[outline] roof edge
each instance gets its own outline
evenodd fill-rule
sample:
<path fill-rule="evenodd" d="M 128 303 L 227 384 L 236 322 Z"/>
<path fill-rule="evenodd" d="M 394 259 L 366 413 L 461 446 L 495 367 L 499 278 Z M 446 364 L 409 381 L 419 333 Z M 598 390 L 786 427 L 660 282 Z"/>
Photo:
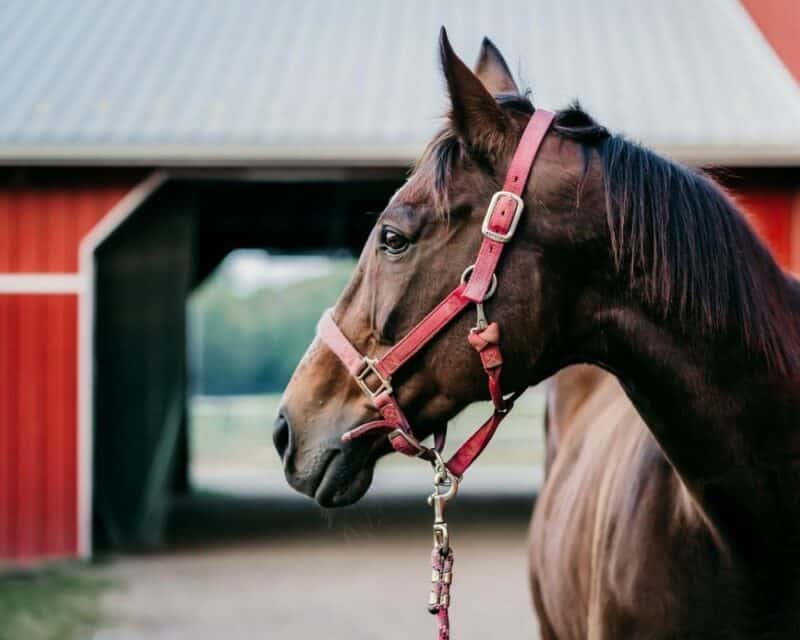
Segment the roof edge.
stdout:
<path fill-rule="evenodd" d="M 408 167 L 420 154 L 422 146 L 414 144 L 384 145 L 377 151 L 373 146 L 334 145 L 308 146 L 238 145 L 58 145 L 26 146 L 0 145 L 0 166 L 95 166 L 178 167 L 276 167 L 284 168 L 329 167 Z M 706 145 L 654 144 L 649 148 L 666 157 L 695 166 L 719 165 L 726 166 L 800 166 L 800 144 L 785 143 L 778 145 Z"/>

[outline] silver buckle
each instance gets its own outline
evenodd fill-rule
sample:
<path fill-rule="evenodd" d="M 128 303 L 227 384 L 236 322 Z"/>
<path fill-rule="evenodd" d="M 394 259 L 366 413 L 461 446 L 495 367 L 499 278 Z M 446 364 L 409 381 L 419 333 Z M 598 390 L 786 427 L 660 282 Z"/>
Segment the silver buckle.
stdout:
<path fill-rule="evenodd" d="M 482 225 L 481 231 L 483 235 L 493 240 L 503 243 L 507 243 L 513 236 L 519 223 L 524 206 L 523 200 L 518 196 L 511 192 L 501 190 L 494 193 L 487 209 Z M 515 208 L 512 220 L 510 226 L 505 234 L 494 231 L 489 228 L 490 221 L 499 199 L 503 197 L 511 198 L 515 203 Z"/>
<path fill-rule="evenodd" d="M 370 358 L 365 356 L 363 359 L 364 367 L 355 377 L 357 383 L 364 393 L 374 401 L 379 395 L 385 392 L 391 394 L 393 390 L 390 383 L 391 378 L 384 378 L 375 366 L 379 360 Z M 374 374 L 380 382 L 379 386 L 374 391 L 367 385 L 366 378 L 370 373 Z"/>

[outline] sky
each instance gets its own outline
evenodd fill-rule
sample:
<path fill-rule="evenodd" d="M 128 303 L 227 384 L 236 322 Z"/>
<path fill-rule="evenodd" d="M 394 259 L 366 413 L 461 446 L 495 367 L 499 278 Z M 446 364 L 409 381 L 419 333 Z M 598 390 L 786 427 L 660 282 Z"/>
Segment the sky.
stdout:
<path fill-rule="evenodd" d="M 247 296 L 262 288 L 279 289 L 301 281 L 323 277 L 331 273 L 336 257 L 322 254 L 294 255 L 274 254 L 258 249 L 244 249 L 234 251 L 225 258 L 218 269 L 218 274 L 226 279 L 236 295 Z"/>

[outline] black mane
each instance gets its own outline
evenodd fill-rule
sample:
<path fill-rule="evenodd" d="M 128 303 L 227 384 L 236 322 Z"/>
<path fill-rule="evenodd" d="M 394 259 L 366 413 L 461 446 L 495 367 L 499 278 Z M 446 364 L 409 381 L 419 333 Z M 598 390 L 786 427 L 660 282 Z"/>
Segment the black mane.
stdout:
<path fill-rule="evenodd" d="M 631 286 L 639 287 L 645 299 L 666 317 L 675 317 L 684 323 L 692 323 L 709 335 L 722 331 L 738 331 L 749 348 L 766 359 L 770 366 L 784 374 L 797 375 L 800 356 L 800 327 L 792 309 L 786 277 L 729 196 L 708 176 L 664 159 L 653 152 L 620 136 L 609 135 L 577 106 L 558 114 L 555 130 L 558 134 L 575 140 L 596 151 L 601 161 L 606 201 L 606 212 L 614 260 L 618 272 L 627 273 Z"/>
<path fill-rule="evenodd" d="M 708 336 L 720 331 L 740 331 L 745 345 L 783 374 L 800 375 L 800 327 L 792 309 L 786 277 L 729 197 L 707 176 L 669 161 L 639 145 L 610 133 L 574 103 L 556 114 L 553 129 L 557 135 L 581 143 L 587 169 L 594 153 L 601 161 L 613 258 L 618 272 L 626 274 L 632 287 L 639 287 L 646 301 L 662 314 L 700 327 Z M 457 135 L 445 129 L 425 153 L 434 163 L 434 192 L 445 195 L 448 178 L 462 150 Z M 532 115 L 534 107 L 528 96 L 507 95 L 497 97 L 503 109 Z"/>

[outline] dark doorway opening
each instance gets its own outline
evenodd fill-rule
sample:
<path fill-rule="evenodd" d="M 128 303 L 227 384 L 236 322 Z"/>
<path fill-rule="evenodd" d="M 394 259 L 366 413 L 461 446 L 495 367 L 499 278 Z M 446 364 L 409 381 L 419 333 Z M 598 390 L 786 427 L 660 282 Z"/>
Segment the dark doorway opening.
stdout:
<path fill-rule="evenodd" d="M 162 543 L 176 504 L 191 494 L 189 426 L 190 377 L 188 368 L 187 299 L 234 249 L 266 249 L 279 254 L 357 255 L 374 220 L 364 213 L 381 210 L 402 179 L 401 171 L 387 176 L 361 176 L 320 180 L 245 180 L 178 178 L 166 181 L 95 250 L 94 383 L 93 529 L 95 549 L 150 547 Z M 271 416 L 264 415 L 263 440 L 270 441 Z"/>

